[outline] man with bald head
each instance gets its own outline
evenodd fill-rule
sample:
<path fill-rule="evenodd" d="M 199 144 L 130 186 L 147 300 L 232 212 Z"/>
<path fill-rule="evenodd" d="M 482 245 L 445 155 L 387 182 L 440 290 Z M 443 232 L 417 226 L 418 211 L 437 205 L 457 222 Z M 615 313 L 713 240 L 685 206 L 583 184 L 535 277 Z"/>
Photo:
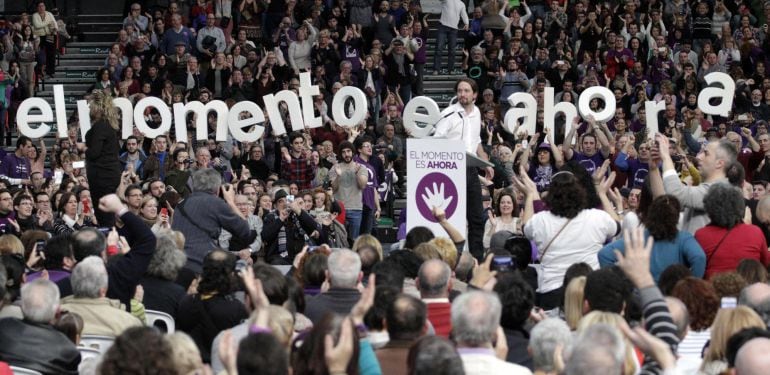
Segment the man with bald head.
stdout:
<path fill-rule="evenodd" d="M 735 375 L 755 375 L 766 374 L 767 370 L 770 366 L 770 358 L 767 354 L 770 350 L 770 339 L 764 338 L 755 338 L 744 344 L 738 352 L 736 358 Z"/>
<path fill-rule="evenodd" d="M 451 304 L 449 301 L 449 293 L 452 288 L 452 273 L 450 268 L 443 260 L 433 259 L 423 263 L 418 273 L 418 277 L 415 282 L 420 292 L 420 296 L 422 300 L 427 306 L 427 317 L 433 326 L 435 330 L 436 335 L 448 338 L 451 331 Z"/>
<path fill-rule="evenodd" d="M 763 283 L 755 283 L 744 288 L 740 293 L 738 299 L 738 305 L 746 306 L 752 309 L 760 315 L 767 326 L 770 326 L 770 285 Z"/>

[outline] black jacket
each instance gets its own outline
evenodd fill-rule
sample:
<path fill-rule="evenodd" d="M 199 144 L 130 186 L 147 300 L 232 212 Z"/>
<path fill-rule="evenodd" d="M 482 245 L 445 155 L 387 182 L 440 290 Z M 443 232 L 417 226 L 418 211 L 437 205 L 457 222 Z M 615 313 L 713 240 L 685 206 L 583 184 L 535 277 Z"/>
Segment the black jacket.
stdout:
<path fill-rule="evenodd" d="M 274 211 L 267 214 L 264 219 L 264 223 L 261 234 L 266 251 L 266 261 L 271 264 L 286 265 L 291 265 L 296 254 L 300 252 L 302 248 L 306 243 L 304 235 L 310 236 L 315 231 L 319 228 L 316 222 L 307 212 L 303 210 L 300 215 L 296 215 L 292 212 L 285 222 L 280 220 L 278 213 Z M 286 235 L 286 248 L 287 252 L 283 254 L 279 251 L 278 244 L 279 235 L 282 229 L 285 229 Z"/>
<path fill-rule="evenodd" d="M 127 311 L 130 311 L 130 300 L 134 295 L 136 287 L 143 276 L 155 251 L 156 239 L 149 226 L 144 223 L 142 219 L 130 212 L 127 212 L 120 217 L 125 226 L 118 231 L 120 235 L 125 236 L 131 248 L 130 252 L 110 261 L 107 266 L 109 285 L 108 283 L 107 298 L 119 300 L 125 306 Z M 72 293 L 70 277 L 57 282 L 62 299 Z M 87 256 L 99 254 L 86 254 Z"/>
<path fill-rule="evenodd" d="M 19 320 L 15 318 L 0 319 L 0 361 L 6 362 L 10 365 L 28 368 L 46 374 L 78 374 L 78 366 L 81 360 L 81 356 L 75 345 L 63 334 L 47 324 L 40 324 Z"/>
<path fill-rule="evenodd" d="M 87 148 L 86 153 L 87 171 L 89 176 L 92 176 L 92 182 L 108 178 L 120 181 L 121 165 L 119 160 L 120 148 L 117 131 L 112 128 L 106 121 L 97 121 L 85 135 L 86 144 Z"/>
<path fill-rule="evenodd" d="M 361 296 L 360 292 L 356 289 L 338 288 L 332 287 L 326 293 L 322 293 L 307 299 L 306 304 L 305 315 L 315 324 L 319 324 L 327 312 L 332 312 L 343 315 L 349 314 L 353 306 L 357 303 Z"/>

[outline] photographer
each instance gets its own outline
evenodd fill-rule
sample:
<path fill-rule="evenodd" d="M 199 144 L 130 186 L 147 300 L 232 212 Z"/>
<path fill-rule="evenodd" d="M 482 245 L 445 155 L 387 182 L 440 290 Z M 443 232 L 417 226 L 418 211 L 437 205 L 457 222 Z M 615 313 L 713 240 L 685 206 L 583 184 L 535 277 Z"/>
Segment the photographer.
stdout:
<path fill-rule="evenodd" d="M 180 194 L 185 198 L 186 198 L 190 195 L 191 191 L 189 184 L 191 175 L 190 166 L 193 161 L 190 159 L 189 154 L 185 149 L 178 149 L 173 152 L 174 169 L 168 172 L 164 181 L 167 186 L 171 186 Z"/>
<path fill-rule="evenodd" d="M 303 200 L 287 194 L 285 190 L 279 189 L 275 192 L 274 204 L 275 210 L 267 214 L 264 219 L 264 225 L 261 233 L 266 251 L 266 261 L 271 264 L 286 265 L 291 265 L 294 258 L 314 233 L 318 226 L 313 218 L 307 212 L 302 209 Z"/>
<path fill-rule="evenodd" d="M 200 273 L 203 259 L 211 250 L 217 247 L 217 242 L 221 230 L 224 229 L 245 243 L 252 243 L 258 234 L 251 230 L 248 223 L 243 217 L 234 200 L 235 190 L 231 185 L 222 185 L 222 179 L 220 173 L 213 169 L 208 168 L 192 172 L 192 183 L 193 193 L 175 208 L 172 229 L 183 233 L 186 239 L 184 250 L 188 257 L 186 268 L 196 273 Z M 218 197 L 220 190 L 223 200 Z"/>

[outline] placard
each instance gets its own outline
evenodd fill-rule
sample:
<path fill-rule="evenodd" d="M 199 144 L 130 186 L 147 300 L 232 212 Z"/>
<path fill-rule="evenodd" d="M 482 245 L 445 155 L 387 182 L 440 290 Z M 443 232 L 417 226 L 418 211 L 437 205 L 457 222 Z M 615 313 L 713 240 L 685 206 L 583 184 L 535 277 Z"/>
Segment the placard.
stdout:
<path fill-rule="evenodd" d="M 436 236 L 446 237 L 448 235 L 434 217 L 432 212 L 433 206 L 443 208 L 449 223 L 462 233 L 466 233 L 466 156 L 464 142 L 456 140 L 424 138 L 426 139 L 407 139 L 407 173 L 409 177 L 407 181 L 407 231 L 418 226 L 423 226 L 431 229 Z"/>

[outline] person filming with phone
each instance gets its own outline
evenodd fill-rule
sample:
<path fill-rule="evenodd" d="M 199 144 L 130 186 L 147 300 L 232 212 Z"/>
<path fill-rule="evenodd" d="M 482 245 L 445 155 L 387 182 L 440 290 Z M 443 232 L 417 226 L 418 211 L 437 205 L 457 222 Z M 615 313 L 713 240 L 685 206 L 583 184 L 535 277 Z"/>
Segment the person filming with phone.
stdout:
<path fill-rule="evenodd" d="M 223 185 L 221 175 L 216 169 L 206 168 L 192 172 L 192 185 L 193 193 L 175 208 L 172 224 L 172 229 L 183 233 L 186 239 L 184 249 L 188 259 L 185 268 L 196 274 L 201 273 L 203 260 L 207 254 L 218 247 L 218 239 L 222 228 L 244 243 L 252 243 L 257 235 L 256 231 L 250 229 L 248 222 L 235 203 L 235 188 L 228 184 Z"/>

